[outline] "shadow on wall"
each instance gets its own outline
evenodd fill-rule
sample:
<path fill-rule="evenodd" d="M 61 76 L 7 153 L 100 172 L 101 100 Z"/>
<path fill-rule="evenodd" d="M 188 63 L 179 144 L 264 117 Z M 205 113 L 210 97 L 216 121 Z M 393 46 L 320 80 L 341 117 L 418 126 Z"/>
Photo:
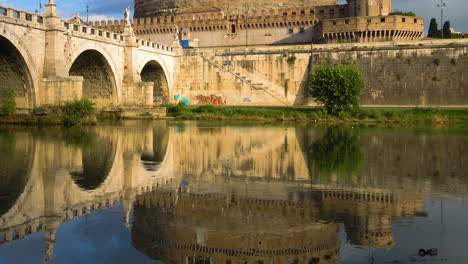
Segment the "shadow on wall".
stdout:
<path fill-rule="evenodd" d="M 0 103 L 9 89 L 13 90 L 16 98 L 17 108 L 31 108 L 32 104 L 33 87 L 27 66 L 22 56 L 13 44 L 6 39 L 0 36 Z"/>
<path fill-rule="evenodd" d="M 293 32 L 289 34 L 289 36 L 273 43 L 271 44 L 273 45 L 294 44 L 308 44 L 312 43 L 313 39 L 314 30 L 313 26 L 308 28 L 285 28 L 284 30 L 288 31 L 288 33 L 292 31 Z"/>

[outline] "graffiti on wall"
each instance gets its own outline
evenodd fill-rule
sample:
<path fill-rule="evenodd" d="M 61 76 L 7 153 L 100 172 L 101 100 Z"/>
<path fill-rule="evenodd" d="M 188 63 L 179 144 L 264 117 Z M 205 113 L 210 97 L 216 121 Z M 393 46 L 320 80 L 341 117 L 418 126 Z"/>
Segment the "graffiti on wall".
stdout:
<path fill-rule="evenodd" d="M 196 98 L 198 100 L 198 104 L 201 105 L 226 105 L 227 103 L 227 99 L 222 97 L 223 96 L 210 95 L 212 96 L 197 95 Z"/>

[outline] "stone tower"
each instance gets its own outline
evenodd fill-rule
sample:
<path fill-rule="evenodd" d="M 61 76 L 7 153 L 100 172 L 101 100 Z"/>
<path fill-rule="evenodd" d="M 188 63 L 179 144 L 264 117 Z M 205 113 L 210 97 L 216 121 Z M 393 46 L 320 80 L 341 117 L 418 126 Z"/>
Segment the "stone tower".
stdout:
<path fill-rule="evenodd" d="M 347 0 L 349 7 L 349 17 L 362 16 L 383 16 L 387 15 L 392 12 L 392 0 Z"/>

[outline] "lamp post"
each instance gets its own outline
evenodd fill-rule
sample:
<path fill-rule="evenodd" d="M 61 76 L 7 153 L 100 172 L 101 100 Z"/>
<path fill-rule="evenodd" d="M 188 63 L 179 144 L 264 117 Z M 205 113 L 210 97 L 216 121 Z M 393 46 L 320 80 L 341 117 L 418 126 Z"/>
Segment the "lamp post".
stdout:
<path fill-rule="evenodd" d="M 444 0 L 440 0 L 440 4 L 437 4 L 437 7 L 441 9 L 441 37 L 443 40 L 444 36 L 443 27 L 444 22 L 443 17 L 443 10 L 446 6 L 446 2 L 445 4 Z"/>

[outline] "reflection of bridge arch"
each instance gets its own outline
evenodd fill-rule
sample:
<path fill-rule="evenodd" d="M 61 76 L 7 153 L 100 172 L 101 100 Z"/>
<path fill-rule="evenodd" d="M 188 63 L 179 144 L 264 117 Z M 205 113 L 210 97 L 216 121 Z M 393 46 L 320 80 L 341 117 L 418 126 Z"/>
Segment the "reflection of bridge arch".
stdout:
<path fill-rule="evenodd" d="M 0 160 L 0 184 L 0 217 L 7 213 L 16 204 L 23 193 L 28 181 L 29 181 L 31 168 L 33 163 L 34 147 L 33 140 L 28 136 L 24 136 L 27 138 L 22 138 L 21 144 L 18 144 L 14 134 L 0 131 L 0 156 L 2 157 Z"/>
<path fill-rule="evenodd" d="M 167 67 L 165 61 L 156 55 L 152 55 L 146 58 L 142 63 L 138 65 L 138 74 L 140 74 L 142 81 L 147 82 L 154 82 L 154 86 L 153 90 L 154 96 L 170 96 L 170 92 L 172 89 L 172 80 Z"/>
<path fill-rule="evenodd" d="M 170 138 L 169 132 L 169 128 L 166 122 L 162 121 L 161 123 L 165 122 L 164 125 L 160 125 L 153 127 L 153 145 L 152 152 L 145 152 L 141 154 L 141 160 L 144 168 L 148 171 L 157 171 L 163 162 L 166 158 L 167 150 L 168 152 L 169 136 Z"/>
<path fill-rule="evenodd" d="M 11 32 L 8 34 L 1 34 L 4 32 L 0 32 L 0 74 L 0 87 L 0 100 L 5 96 L 6 90 L 10 88 L 14 90 L 17 106 L 17 108 L 21 108 L 32 109 L 36 103 L 35 98 L 37 83 L 34 82 L 36 74 L 34 64 L 23 44 L 15 34 Z"/>
<path fill-rule="evenodd" d="M 117 84 L 119 83 L 120 75 L 110 53 L 96 45 L 86 45 L 76 50 L 75 50 L 72 56 L 68 67 L 70 76 L 83 76 L 83 98 L 88 98 L 97 101 L 99 106 L 117 104 L 119 101 L 120 90 Z"/>
<path fill-rule="evenodd" d="M 104 182 L 110 173 L 111 170 L 114 165 L 114 161 L 116 157 L 117 147 L 115 142 L 111 139 L 104 137 L 94 137 L 94 139 L 90 146 L 83 147 L 82 152 L 82 170 L 70 173 L 76 185 L 77 185 L 82 189 L 88 191 L 94 190 L 100 187 Z"/>

